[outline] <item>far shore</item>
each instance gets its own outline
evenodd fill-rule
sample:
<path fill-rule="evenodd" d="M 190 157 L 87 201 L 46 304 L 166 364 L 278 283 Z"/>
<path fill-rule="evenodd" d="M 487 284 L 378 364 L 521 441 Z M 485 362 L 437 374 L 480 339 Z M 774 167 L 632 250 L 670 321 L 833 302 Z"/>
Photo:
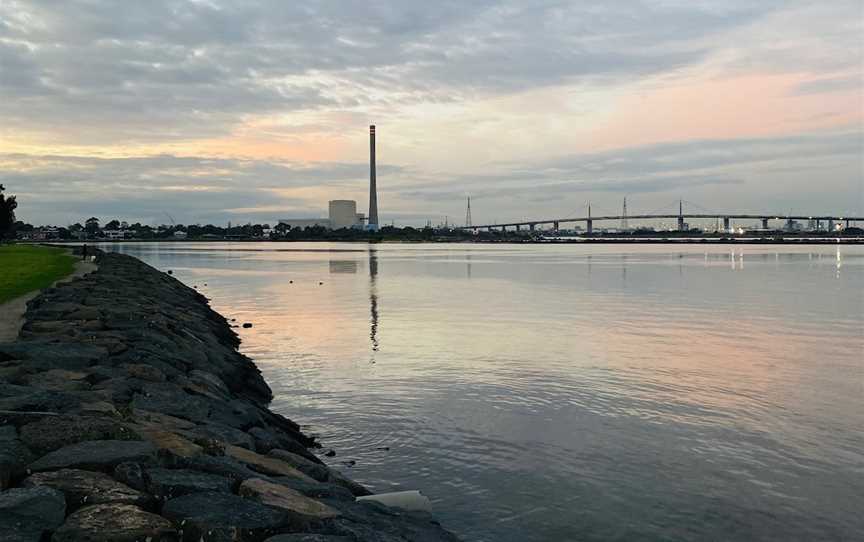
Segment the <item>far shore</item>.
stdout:
<path fill-rule="evenodd" d="M 288 243 L 307 242 L 330 243 L 337 242 L 366 244 L 371 243 L 416 244 L 424 243 L 481 244 L 497 243 L 512 244 L 673 244 L 766 245 L 853 245 L 864 244 L 864 236 L 826 236 L 742 237 L 718 236 L 678 237 L 674 236 L 664 237 L 533 237 L 514 235 L 478 238 L 456 238 L 444 237 L 425 239 L 352 238 L 325 238 L 273 239 L 250 238 L 200 239 L 130 239 L 50 240 L 51 244 L 79 245 L 84 244 L 157 243 Z M 43 243 L 38 241 L 24 241 L 22 242 Z"/>

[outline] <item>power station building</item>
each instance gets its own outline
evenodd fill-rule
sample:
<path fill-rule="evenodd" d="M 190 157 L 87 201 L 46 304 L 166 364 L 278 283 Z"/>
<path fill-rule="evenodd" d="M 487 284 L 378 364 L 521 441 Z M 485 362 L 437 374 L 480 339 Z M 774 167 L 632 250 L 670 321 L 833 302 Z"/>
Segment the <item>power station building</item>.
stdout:
<path fill-rule="evenodd" d="M 331 229 L 356 228 L 366 228 L 372 230 L 378 230 L 377 185 L 376 187 L 375 126 L 371 124 L 369 128 L 370 155 L 369 214 L 368 219 L 361 213 L 357 213 L 357 205 L 355 200 L 329 200 L 328 218 L 310 218 L 280 219 L 279 223 L 295 228 L 303 228 L 319 226 Z"/>

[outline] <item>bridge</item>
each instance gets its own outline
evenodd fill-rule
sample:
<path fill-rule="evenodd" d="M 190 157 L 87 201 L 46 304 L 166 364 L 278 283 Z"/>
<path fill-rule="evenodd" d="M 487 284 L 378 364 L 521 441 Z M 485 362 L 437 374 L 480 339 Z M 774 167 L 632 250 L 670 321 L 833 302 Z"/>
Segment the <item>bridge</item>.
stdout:
<path fill-rule="evenodd" d="M 687 219 L 704 219 L 723 220 L 723 229 L 729 232 L 731 220 L 754 220 L 761 221 L 762 228 L 768 230 L 770 221 L 783 221 L 785 225 L 790 226 L 796 221 L 803 220 L 812 221 L 818 230 L 823 223 L 827 224 L 828 231 L 833 231 L 836 224 L 841 224 L 848 228 L 853 222 L 864 221 L 864 217 L 856 216 L 808 215 L 797 214 L 751 213 L 719 212 L 685 213 L 683 209 L 683 203 L 679 201 L 679 208 L 678 213 L 658 213 L 607 215 L 592 216 L 590 204 L 586 216 L 563 218 L 544 219 L 480 225 L 467 225 L 457 229 L 476 231 L 484 230 L 491 231 L 495 230 L 506 231 L 508 227 L 520 231 L 523 227 L 534 232 L 538 226 L 551 226 L 551 230 L 558 231 L 561 224 L 568 224 L 585 223 L 587 234 L 593 233 L 594 222 L 601 221 L 614 221 L 666 219 L 677 219 L 677 231 L 687 231 Z"/>

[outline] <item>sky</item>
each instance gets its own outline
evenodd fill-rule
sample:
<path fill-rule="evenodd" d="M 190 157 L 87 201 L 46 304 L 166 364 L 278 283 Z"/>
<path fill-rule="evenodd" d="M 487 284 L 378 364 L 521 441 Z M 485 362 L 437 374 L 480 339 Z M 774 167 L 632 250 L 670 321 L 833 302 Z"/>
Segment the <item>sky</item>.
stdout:
<path fill-rule="evenodd" d="M 685 210 L 864 215 L 864 12 L 863 1 L 624 0 L 608 1 L 507 0 L 376 0 L 356 1 L 212 0 L 0 0 L 0 181 L 19 201 L 18 218 L 32 223 L 66 225 L 93 216 L 152 224 L 177 223 L 274 222 L 280 218 L 325 216 L 329 199 L 357 199 L 359 212 L 368 206 L 368 124 L 378 125 L 378 195 L 381 223 L 464 222 L 466 197 L 471 195 L 474 224 L 583 215 L 590 200 L 593 212 L 618 212 L 627 196 L 629 213 L 672 210 L 685 199 Z"/>

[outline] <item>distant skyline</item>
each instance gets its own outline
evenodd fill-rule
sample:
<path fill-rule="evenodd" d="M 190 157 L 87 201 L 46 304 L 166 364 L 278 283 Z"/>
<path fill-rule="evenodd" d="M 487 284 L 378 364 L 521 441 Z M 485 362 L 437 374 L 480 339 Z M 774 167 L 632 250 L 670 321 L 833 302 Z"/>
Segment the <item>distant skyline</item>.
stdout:
<path fill-rule="evenodd" d="M 159 0 L 147 1 L 0 1 L 0 183 L 19 198 L 19 220 L 63 225 L 93 217 L 162 224 L 166 212 L 182 223 L 273 222 L 282 217 L 322 217 L 329 199 L 355 199 L 364 214 L 368 200 L 368 124 L 378 126 L 378 197 L 381 223 L 424 224 L 427 219 L 462 223 L 469 194 L 475 224 L 579 214 L 589 199 L 597 209 L 618 211 L 626 195 L 630 212 L 657 210 L 680 197 L 712 210 L 863 214 L 864 203 L 864 2 L 620 0 L 615 2 L 501 1 L 240 2 L 213 0 Z"/>

